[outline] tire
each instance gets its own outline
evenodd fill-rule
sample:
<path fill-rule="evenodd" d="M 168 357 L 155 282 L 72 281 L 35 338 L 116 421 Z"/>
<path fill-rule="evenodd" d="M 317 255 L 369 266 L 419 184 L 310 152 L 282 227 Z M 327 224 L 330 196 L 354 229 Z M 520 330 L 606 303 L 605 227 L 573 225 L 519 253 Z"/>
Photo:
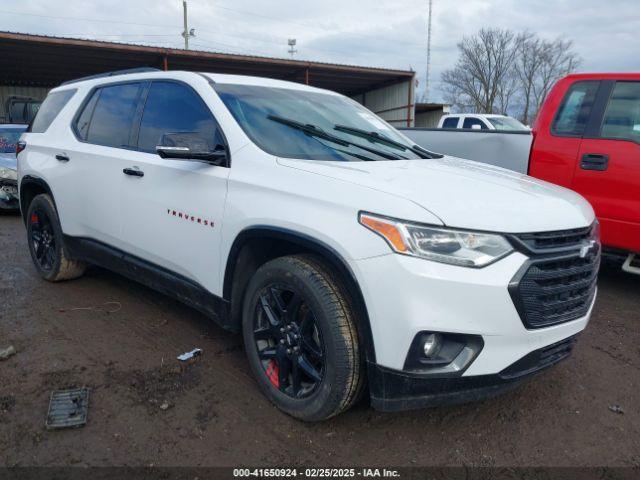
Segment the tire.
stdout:
<path fill-rule="evenodd" d="M 344 288 L 335 280 L 337 276 L 316 257 L 309 255 L 297 255 L 278 258 L 267 262 L 257 270 L 250 282 L 244 299 L 242 320 L 243 336 L 250 367 L 262 391 L 279 409 L 302 421 L 322 421 L 345 411 L 355 403 L 363 388 L 364 378 L 363 357 L 359 344 L 355 318 Z M 281 323 L 270 321 L 279 316 L 284 319 Z"/>
<path fill-rule="evenodd" d="M 64 238 L 55 206 L 49 194 L 40 194 L 34 197 L 28 208 L 26 217 L 27 237 L 30 253 L 34 264 L 39 274 L 46 280 L 52 282 L 75 279 L 83 275 L 86 269 L 86 263 L 69 259 L 64 246 Z"/>

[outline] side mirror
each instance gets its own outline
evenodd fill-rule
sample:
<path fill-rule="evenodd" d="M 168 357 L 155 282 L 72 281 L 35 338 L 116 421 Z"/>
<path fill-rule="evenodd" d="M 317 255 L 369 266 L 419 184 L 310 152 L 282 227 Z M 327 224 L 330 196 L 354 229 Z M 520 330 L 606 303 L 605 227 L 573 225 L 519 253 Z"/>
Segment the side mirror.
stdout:
<path fill-rule="evenodd" d="M 472 130 L 480 130 L 482 129 L 481 125 L 477 124 L 473 124 L 471 127 Z"/>
<path fill-rule="evenodd" d="M 194 132 L 182 132 L 180 133 L 168 133 L 163 135 L 160 142 L 160 145 L 156 146 L 156 151 L 161 158 L 202 161 L 216 165 L 222 165 L 227 158 L 228 154 L 226 147 L 220 144 L 211 149 L 206 139 L 199 134 Z"/>

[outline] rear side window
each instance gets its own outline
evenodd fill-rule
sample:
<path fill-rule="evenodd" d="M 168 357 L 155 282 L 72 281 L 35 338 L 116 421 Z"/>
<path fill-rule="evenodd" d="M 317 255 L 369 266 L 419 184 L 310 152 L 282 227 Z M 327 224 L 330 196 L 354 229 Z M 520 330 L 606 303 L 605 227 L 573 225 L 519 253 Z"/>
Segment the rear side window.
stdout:
<path fill-rule="evenodd" d="M 81 139 L 94 144 L 121 148 L 130 146 L 130 137 L 134 118 L 139 98 L 141 87 L 140 83 L 128 83 L 102 87 L 96 90 L 84 107 L 76 122 L 76 132 Z"/>
<path fill-rule="evenodd" d="M 617 82 L 610 97 L 604 116 L 601 131 L 601 137 L 622 139 L 629 140 L 640 143 L 640 82 Z"/>
<path fill-rule="evenodd" d="M 562 136 L 582 136 L 589 118 L 599 84 L 598 81 L 575 82 L 566 94 L 559 109 L 552 126 L 552 133 Z"/>
<path fill-rule="evenodd" d="M 71 90 L 68 90 L 53 92 L 48 95 L 40 107 L 34 120 L 30 128 L 30 132 L 35 133 L 44 133 L 49 127 L 56 117 L 72 97 L 76 91 L 75 89 Z"/>
<path fill-rule="evenodd" d="M 476 118 L 471 117 L 469 118 L 465 118 L 463 124 L 463 129 L 471 129 L 475 126 L 479 126 L 481 130 L 482 129 L 488 129 L 488 127 L 481 120 Z"/>
<path fill-rule="evenodd" d="M 449 117 L 445 119 L 443 123 L 442 128 L 446 128 L 453 129 L 457 128 L 459 117 Z"/>
<path fill-rule="evenodd" d="M 154 81 L 151 86 L 145 104 L 139 132 L 138 149 L 155 153 L 156 147 L 164 134 L 173 133 L 194 133 L 207 142 L 211 150 L 215 149 L 216 145 L 224 143 L 212 114 L 204 102 L 197 93 L 187 86 L 174 82 Z"/>

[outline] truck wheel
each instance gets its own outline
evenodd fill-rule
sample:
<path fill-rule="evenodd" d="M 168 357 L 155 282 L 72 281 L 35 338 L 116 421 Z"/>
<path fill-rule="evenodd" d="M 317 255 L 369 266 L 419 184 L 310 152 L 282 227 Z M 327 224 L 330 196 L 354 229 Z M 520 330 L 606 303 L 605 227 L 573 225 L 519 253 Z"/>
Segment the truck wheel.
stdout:
<path fill-rule="evenodd" d="M 53 282 L 77 278 L 83 274 L 86 268 L 86 263 L 68 259 L 65 252 L 62 231 L 57 213 L 51 197 L 47 194 L 41 194 L 34 197 L 28 208 L 27 215 L 27 231 L 29 248 L 34 265 L 42 277 L 46 280 Z"/>
<path fill-rule="evenodd" d="M 344 291 L 334 279 L 335 275 L 316 258 L 309 255 L 296 255 L 274 259 L 261 266 L 250 281 L 243 303 L 243 335 L 250 366 L 262 390 L 279 409 L 303 421 L 317 421 L 327 419 L 349 408 L 357 399 L 364 381 L 363 368 L 354 316 Z"/>

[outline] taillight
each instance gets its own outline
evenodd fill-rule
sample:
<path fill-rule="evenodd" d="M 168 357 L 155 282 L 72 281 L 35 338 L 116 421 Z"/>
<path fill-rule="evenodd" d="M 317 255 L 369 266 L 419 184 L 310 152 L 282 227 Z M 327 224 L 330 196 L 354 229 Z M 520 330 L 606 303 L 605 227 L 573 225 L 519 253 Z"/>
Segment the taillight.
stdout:
<path fill-rule="evenodd" d="M 17 155 L 23 151 L 26 147 L 26 145 L 27 145 L 25 141 L 18 141 L 16 145 L 16 155 Z"/>

